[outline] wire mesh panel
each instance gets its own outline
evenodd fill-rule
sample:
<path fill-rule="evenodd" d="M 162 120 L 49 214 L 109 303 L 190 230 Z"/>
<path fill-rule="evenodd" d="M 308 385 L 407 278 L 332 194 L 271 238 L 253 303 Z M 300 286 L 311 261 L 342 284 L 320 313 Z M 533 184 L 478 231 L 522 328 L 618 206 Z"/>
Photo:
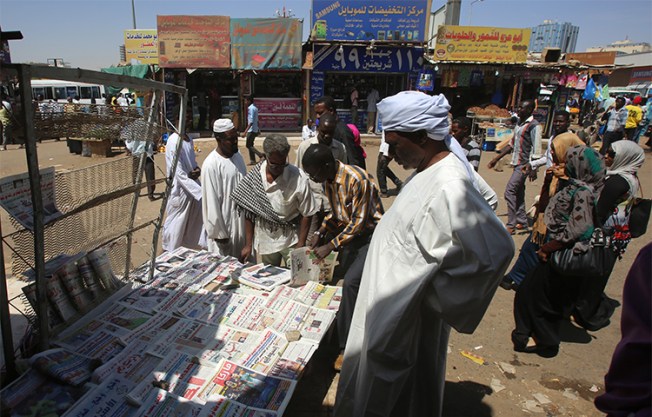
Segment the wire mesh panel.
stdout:
<path fill-rule="evenodd" d="M 133 156 L 118 156 L 87 167 L 68 171 L 64 170 L 55 172 L 54 188 L 57 209 L 63 216 L 45 226 L 45 262 L 60 254 L 73 255 L 83 251 L 90 251 L 105 243 L 114 241 L 130 232 L 154 221 L 158 215 L 157 210 L 136 210 L 133 221 L 131 217 L 134 205 L 134 199 L 147 184 L 140 184 L 139 173 L 142 179 L 141 154 L 149 155 L 151 161 L 165 130 L 156 122 L 161 115 L 149 109 L 123 109 L 119 107 L 84 105 L 60 105 L 70 107 L 59 114 L 39 108 L 34 117 L 35 130 L 42 136 L 62 136 L 94 141 L 107 140 L 124 142 L 134 152 Z M 10 218 L 15 231 L 5 238 L 13 248 L 11 267 L 13 275 L 18 276 L 34 266 L 34 242 L 31 230 L 24 229 L 16 219 Z M 127 253 L 122 249 L 123 255 L 121 261 L 111 246 L 109 253 L 117 275 L 124 275 Z M 164 177 L 163 170 L 158 168 L 158 177 Z"/>

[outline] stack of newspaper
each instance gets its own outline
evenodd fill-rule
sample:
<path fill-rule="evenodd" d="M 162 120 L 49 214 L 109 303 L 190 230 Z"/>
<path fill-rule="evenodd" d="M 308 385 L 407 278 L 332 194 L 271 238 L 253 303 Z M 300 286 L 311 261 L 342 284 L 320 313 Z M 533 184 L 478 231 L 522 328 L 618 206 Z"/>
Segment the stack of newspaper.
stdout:
<path fill-rule="evenodd" d="M 328 286 L 311 281 L 299 289 L 276 283 L 269 292 L 230 285 L 237 274 L 241 283 L 243 266 L 235 259 L 182 248 L 157 258 L 156 267 L 167 264 L 166 270 L 158 270 L 153 282 L 124 287 L 68 329 L 54 342 L 57 348 L 33 359 L 32 369 L 1 391 L 2 407 L 14 414 L 36 409 L 45 414 L 72 416 L 102 415 L 141 416 L 157 415 L 278 417 L 282 415 L 305 367 L 334 320 L 341 298 L 341 288 Z M 257 266 L 252 275 L 263 269 Z"/>

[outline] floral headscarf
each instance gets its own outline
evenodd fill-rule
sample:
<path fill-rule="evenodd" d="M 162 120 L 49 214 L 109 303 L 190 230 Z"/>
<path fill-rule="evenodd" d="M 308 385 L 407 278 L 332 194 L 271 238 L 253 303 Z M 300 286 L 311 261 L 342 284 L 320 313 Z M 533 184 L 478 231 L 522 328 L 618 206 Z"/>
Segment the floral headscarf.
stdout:
<path fill-rule="evenodd" d="M 546 174 L 543 183 L 535 216 L 533 227 L 531 240 L 539 245 L 543 245 L 547 233 L 547 229 L 544 218 L 544 213 L 546 208 L 549 203 L 551 197 L 559 191 L 559 178 L 550 172 Z M 573 146 L 578 146 L 584 144 L 578 136 L 571 132 L 567 132 L 554 137 L 549 145 L 553 153 L 558 164 L 564 164 L 566 160 L 566 155 L 567 149 Z"/>
<path fill-rule="evenodd" d="M 568 243 L 588 240 L 593 232 L 594 226 L 595 207 L 606 176 L 606 171 L 603 158 L 596 150 L 585 146 L 575 146 L 568 149 L 566 156 L 566 173 L 569 178 L 569 184 L 553 196 L 545 212 L 545 221 L 552 239 Z"/>

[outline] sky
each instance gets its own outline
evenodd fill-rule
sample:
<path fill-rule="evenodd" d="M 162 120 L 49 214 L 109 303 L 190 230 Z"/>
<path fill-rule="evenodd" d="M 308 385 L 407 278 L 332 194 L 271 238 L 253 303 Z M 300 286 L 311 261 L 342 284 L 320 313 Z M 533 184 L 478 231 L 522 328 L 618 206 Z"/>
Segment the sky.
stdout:
<path fill-rule="evenodd" d="M 131 0 L 0 0 L 0 25 L 4 31 L 20 30 L 25 39 L 10 42 L 12 62 L 47 62 L 47 58 L 62 58 L 72 66 L 96 70 L 119 63 L 119 45 L 124 44 L 123 31 L 133 28 Z M 583 52 L 589 47 L 603 45 L 626 38 L 639 42 L 652 42 L 652 0 L 462 0 L 460 25 L 488 26 L 512 28 L 534 27 L 546 20 L 571 23 L 580 27 L 576 52 Z M 307 40 L 309 31 L 311 0 L 282 1 L 278 0 L 134 0 L 137 29 L 156 29 L 156 15 L 221 15 L 239 18 L 274 18 L 276 10 L 291 10 L 295 17 L 304 19 L 303 41 Z M 446 4 L 446 0 L 432 0 L 432 11 Z M 402 0 L 393 0 L 397 5 Z"/>

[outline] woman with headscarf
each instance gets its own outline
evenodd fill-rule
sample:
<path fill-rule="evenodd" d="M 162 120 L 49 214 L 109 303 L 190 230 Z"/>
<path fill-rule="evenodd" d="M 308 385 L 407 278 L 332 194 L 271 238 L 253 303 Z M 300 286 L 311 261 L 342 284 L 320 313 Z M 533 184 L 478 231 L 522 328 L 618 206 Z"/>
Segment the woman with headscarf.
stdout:
<path fill-rule="evenodd" d="M 629 218 L 633 201 L 639 192 L 640 185 L 637 173 L 645 161 L 644 152 L 637 143 L 630 141 L 619 141 L 613 143 L 607 151 L 605 161 L 607 172 L 605 183 L 597 204 L 597 211 L 599 220 L 607 234 L 611 236 L 611 244 L 614 254 L 602 276 L 585 281 L 577 300 L 573 315 L 576 322 L 587 330 L 596 331 L 609 325 L 611 316 L 619 303 L 604 294 L 604 290 L 616 261 L 622 257 L 631 239 L 629 228 Z"/>
<path fill-rule="evenodd" d="M 531 234 L 522 245 L 518 258 L 511 270 L 501 281 L 501 287 L 508 290 L 517 288 L 530 271 L 534 269 L 539 261 L 536 253 L 540 246 L 544 244 L 547 233 L 547 229 L 544 219 L 544 214 L 549 202 L 552 197 L 567 184 L 568 180 L 564 170 L 567 149 L 573 146 L 583 145 L 582 141 L 575 133 L 567 132 L 557 136 L 550 144 L 553 164 L 546 172 L 536 209 L 534 217 L 534 222 Z"/>
<path fill-rule="evenodd" d="M 544 357 L 552 357 L 557 355 L 560 341 L 559 330 L 561 322 L 570 315 L 582 285 L 582 280 L 591 278 L 570 277 L 556 273 L 547 262 L 555 251 L 571 248 L 578 254 L 589 250 L 588 242 L 592 234 L 597 220 L 596 207 L 599 194 L 603 186 L 606 172 L 603 159 L 599 153 L 593 149 L 585 146 L 575 146 L 568 149 L 566 156 L 565 172 L 569 179 L 567 186 L 553 196 L 545 209 L 544 219 L 548 232 L 548 240 L 537 252 L 540 262 L 517 289 L 514 304 L 515 330 L 511 333 L 515 351 L 536 353 Z M 528 344 L 530 338 L 534 340 L 535 344 Z"/>

